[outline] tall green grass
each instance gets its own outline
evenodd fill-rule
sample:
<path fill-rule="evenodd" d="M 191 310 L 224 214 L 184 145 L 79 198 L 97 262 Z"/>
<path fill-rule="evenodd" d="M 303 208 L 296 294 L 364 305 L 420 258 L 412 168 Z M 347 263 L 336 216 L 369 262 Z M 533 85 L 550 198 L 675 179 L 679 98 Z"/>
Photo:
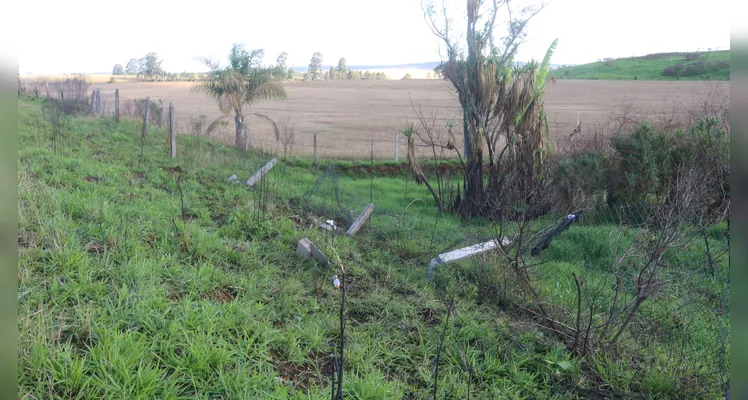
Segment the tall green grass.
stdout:
<path fill-rule="evenodd" d="M 330 282 L 333 271 L 294 254 L 297 241 L 306 236 L 330 256 L 335 248 L 345 266 L 347 286 L 344 395 L 348 398 L 372 399 L 423 398 L 430 396 L 441 323 L 446 320 L 446 291 L 424 279 L 428 260 L 443 249 L 486 239 L 488 232 L 482 221 L 464 221 L 438 214 L 426 190 L 403 177 L 359 178 L 279 163 L 255 189 L 227 181 L 233 173 L 243 181 L 270 159 L 270 155 L 240 152 L 199 138 L 179 136 L 177 160 L 170 159 L 163 129 L 151 128 L 141 161 L 139 122 L 62 117 L 60 151 L 52 151 L 52 127 L 36 100 L 19 100 L 18 199 L 19 287 L 19 398 L 315 398 L 329 398 L 332 357 L 339 338 L 338 314 L 341 293 Z M 457 288 L 453 315 L 449 319 L 439 371 L 439 398 L 467 398 L 469 388 L 471 398 L 584 398 L 586 392 L 574 389 L 601 386 L 653 398 L 678 397 L 673 388 L 688 388 L 674 376 L 652 375 L 619 359 L 573 359 L 562 344 L 526 320 L 480 298 L 472 274 L 491 257 L 445 267 L 444 273 L 464 280 Z M 610 257 L 606 240 L 615 226 L 573 228 L 542 255 L 558 269 L 586 264 L 601 269 Z M 309 224 L 312 217 L 329 217 L 326 213 L 357 213 L 372 200 L 377 208 L 369 223 L 356 237 L 334 236 Z M 181 175 L 184 216 L 176 178 Z M 586 243 L 581 255 L 573 249 L 580 243 Z"/>

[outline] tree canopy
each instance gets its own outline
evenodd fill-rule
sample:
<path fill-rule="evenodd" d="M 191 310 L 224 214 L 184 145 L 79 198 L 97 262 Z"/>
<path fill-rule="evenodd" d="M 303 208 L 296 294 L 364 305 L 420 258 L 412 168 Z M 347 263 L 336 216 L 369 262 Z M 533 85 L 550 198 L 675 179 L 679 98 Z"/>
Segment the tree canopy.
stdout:
<path fill-rule="evenodd" d="M 200 91 L 215 99 L 224 115 L 233 113 L 236 130 L 236 144 L 238 148 L 244 144 L 243 131 L 245 126 L 246 108 L 260 101 L 272 99 L 286 99 L 286 93 L 281 82 L 283 77 L 278 74 L 276 67 L 262 67 L 263 49 L 246 50 L 242 44 L 234 44 L 228 56 L 228 66 L 222 67 L 219 62 L 206 58 L 200 59 L 210 70 L 205 80 L 196 86 L 194 90 Z"/>

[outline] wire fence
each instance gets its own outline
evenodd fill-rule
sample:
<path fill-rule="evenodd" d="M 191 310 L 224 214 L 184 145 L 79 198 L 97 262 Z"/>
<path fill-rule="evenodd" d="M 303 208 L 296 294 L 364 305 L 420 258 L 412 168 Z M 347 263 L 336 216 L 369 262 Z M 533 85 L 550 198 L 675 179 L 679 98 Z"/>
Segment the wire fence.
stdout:
<path fill-rule="evenodd" d="M 659 205 L 645 202 L 616 204 L 600 201 L 571 216 L 568 210 L 555 209 L 540 218 L 530 231 L 533 241 L 525 244 L 528 250 L 555 229 L 571 219 L 575 222 L 527 261 L 527 270 L 537 291 L 535 299 L 518 290 L 516 281 L 499 251 L 488 252 L 442 270 L 458 271 L 479 289 L 480 299 L 520 313 L 535 309 L 539 302 L 553 308 L 559 322 L 571 327 L 571 332 L 594 331 L 609 320 L 625 334 L 612 349 L 620 369 L 601 371 L 591 367 L 589 375 L 602 387 L 613 380 L 638 388 L 644 381 L 663 378 L 679 381 L 698 395 L 723 392 L 729 378 L 730 304 L 729 257 L 729 223 L 722 219 L 706 224 L 692 217 L 684 222 L 671 246 L 665 249 L 657 279 L 663 285 L 631 313 L 628 323 L 625 312 L 636 302 L 642 270 L 636 263 L 645 262 L 652 242 L 645 238 L 663 233 L 655 222 Z M 458 221 L 438 211 L 425 188 L 410 179 L 396 176 L 384 179 L 381 171 L 374 168 L 355 177 L 347 176 L 333 166 L 323 168 L 316 164 L 302 175 L 290 173 L 287 163 L 280 163 L 249 189 L 259 222 L 265 218 L 269 204 L 291 208 L 295 223 L 308 228 L 329 220 L 342 229 L 332 231 L 320 248 L 333 243 L 369 203 L 375 206 L 360 241 L 385 249 L 426 274 L 429 263 L 441 253 L 497 239 L 495 220 Z M 234 145 L 236 131 L 232 121 L 211 131 L 206 117 L 190 115 L 175 119 L 178 138 L 177 162 L 200 171 L 235 171 L 237 182 L 245 182 L 271 159 L 286 156 L 345 158 L 351 154 L 381 154 L 387 145 L 394 158 L 405 161 L 405 142 L 399 143 L 394 133 L 390 145 L 365 140 L 348 142 L 323 134 L 295 137 L 291 151 L 272 135 L 270 126 L 251 137 L 251 151 L 223 147 L 216 143 Z M 144 100 L 119 98 L 120 118 L 136 121 L 145 118 Z M 86 104 L 98 117 L 112 117 L 115 113 L 114 96 L 101 96 L 96 105 Z M 153 101 L 148 123 L 162 127 L 168 126 L 168 106 Z M 148 146 L 168 148 L 168 141 L 156 136 Z M 517 241 L 515 227 L 510 223 L 506 233 L 510 241 Z M 523 316 L 543 326 L 538 315 Z M 587 334 L 591 346 L 603 347 Z M 615 308 L 620 307 L 614 318 L 606 318 Z"/>

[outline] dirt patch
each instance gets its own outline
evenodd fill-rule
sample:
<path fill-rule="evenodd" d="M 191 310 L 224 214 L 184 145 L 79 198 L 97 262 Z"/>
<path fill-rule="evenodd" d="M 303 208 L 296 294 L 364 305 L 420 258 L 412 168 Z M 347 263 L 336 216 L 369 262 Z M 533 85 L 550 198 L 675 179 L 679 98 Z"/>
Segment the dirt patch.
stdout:
<path fill-rule="evenodd" d="M 183 173 L 183 171 L 180 166 L 177 166 L 173 167 L 162 167 L 162 169 L 164 172 L 171 173 Z"/>
<path fill-rule="evenodd" d="M 233 245 L 233 250 L 234 250 L 238 252 L 245 252 L 249 249 L 250 245 L 250 243 L 248 242 L 238 242 Z"/>
<path fill-rule="evenodd" d="M 150 234 L 149 233 L 146 237 L 144 242 L 151 248 L 153 248 L 156 240 L 156 238 L 154 235 Z"/>
<path fill-rule="evenodd" d="M 192 221 L 198 218 L 199 217 L 195 212 L 191 211 L 186 211 L 182 213 L 182 219 L 185 221 Z"/>
<path fill-rule="evenodd" d="M 95 254 L 99 255 L 105 253 L 106 249 L 105 245 L 99 242 L 95 241 L 90 243 L 86 246 L 86 251 L 90 254 Z"/>
<path fill-rule="evenodd" d="M 27 234 L 20 236 L 18 236 L 18 249 L 27 248 L 31 247 L 31 246 L 34 241 L 35 235 L 32 233 L 27 233 Z"/>
<path fill-rule="evenodd" d="M 292 215 L 288 218 L 296 225 L 301 228 L 305 228 L 308 227 L 308 222 L 302 217 L 298 215 Z"/>
<path fill-rule="evenodd" d="M 172 301 L 179 302 L 185 295 L 185 293 L 180 291 L 172 290 L 171 290 L 167 296 L 168 299 Z"/>
<path fill-rule="evenodd" d="M 432 308 L 428 307 L 419 310 L 418 313 L 423 321 L 429 326 L 432 327 L 438 325 L 441 321 L 438 315 L 438 312 Z"/>
<path fill-rule="evenodd" d="M 227 215 L 224 213 L 213 213 L 210 218 L 219 227 L 224 225 L 227 218 Z"/>
<path fill-rule="evenodd" d="M 209 297 L 223 304 L 227 303 L 236 299 L 241 288 L 236 287 L 227 285 L 216 290 L 209 295 Z"/>
<path fill-rule="evenodd" d="M 277 379 L 284 384 L 291 384 L 296 388 L 303 390 L 307 390 L 312 383 L 319 385 L 324 383 L 333 372 L 333 364 L 331 355 L 327 355 L 321 352 L 313 351 L 307 355 L 307 362 L 300 365 L 291 363 L 283 359 L 282 354 L 277 350 L 273 348 L 269 350 L 272 362 L 276 369 L 278 375 Z"/>
<path fill-rule="evenodd" d="M 86 333 L 81 334 L 81 333 L 64 330 L 60 330 L 54 334 L 53 339 L 53 343 L 58 346 L 62 344 L 67 343 L 73 346 L 77 351 L 82 352 L 87 352 L 89 348 L 93 347 L 94 342 L 92 338 Z"/>
<path fill-rule="evenodd" d="M 87 176 L 83 178 L 86 181 L 90 183 L 98 183 L 100 180 L 100 178 L 98 177 L 91 176 Z"/>

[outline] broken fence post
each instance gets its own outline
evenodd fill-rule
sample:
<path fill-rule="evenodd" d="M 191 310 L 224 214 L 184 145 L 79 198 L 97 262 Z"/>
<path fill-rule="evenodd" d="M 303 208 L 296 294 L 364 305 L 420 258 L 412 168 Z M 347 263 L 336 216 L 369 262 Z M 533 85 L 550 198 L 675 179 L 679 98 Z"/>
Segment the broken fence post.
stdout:
<path fill-rule="evenodd" d="M 319 227 L 328 231 L 333 231 L 337 230 L 334 220 L 330 220 L 322 221 L 318 219 L 314 219 L 314 223 Z"/>
<path fill-rule="evenodd" d="M 306 258 L 313 257 L 319 262 L 326 267 L 330 267 L 330 264 L 326 256 L 307 238 L 303 238 L 298 242 L 296 250 L 297 254 L 301 256 Z"/>
<path fill-rule="evenodd" d="M 347 236 L 353 236 L 360 230 L 363 225 L 368 219 L 375 207 L 371 203 L 366 206 L 362 212 L 356 219 L 350 227 L 346 233 Z"/>
<path fill-rule="evenodd" d="M 248 179 L 247 184 L 249 186 L 253 186 L 257 182 L 269 171 L 273 168 L 276 163 L 276 159 L 274 158 L 267 163 L 251 177 Z"/>
<path fill-rule="evenodd" d="M 438 256 L 431 260 L 427 274 L 427 279 L 430 281 L 434 279 L 437 267 L 442 264 L 447 264 L 459 261 L 476 255 L 485 253 L 496 248 L 497 240 L 491 240 L 486 242 L 440 254 Z M 508 245 L 512 242 L 507 238 L 502 236 L 501 241 L 504 246 Z"/>
<path fill-rule="evenodd" d="M 542 251 L 548 248 L 554 238 L 559 235 L 566 230 L 575 222 L 576 222 L 583 211 L 581 211 L 576 214 L 569 214 L 566 219 L 562 220 L 554 229 L 544 235 L 535 245 L 531 251 L 531 255 L 535 257 L 539 255 Z"/>

